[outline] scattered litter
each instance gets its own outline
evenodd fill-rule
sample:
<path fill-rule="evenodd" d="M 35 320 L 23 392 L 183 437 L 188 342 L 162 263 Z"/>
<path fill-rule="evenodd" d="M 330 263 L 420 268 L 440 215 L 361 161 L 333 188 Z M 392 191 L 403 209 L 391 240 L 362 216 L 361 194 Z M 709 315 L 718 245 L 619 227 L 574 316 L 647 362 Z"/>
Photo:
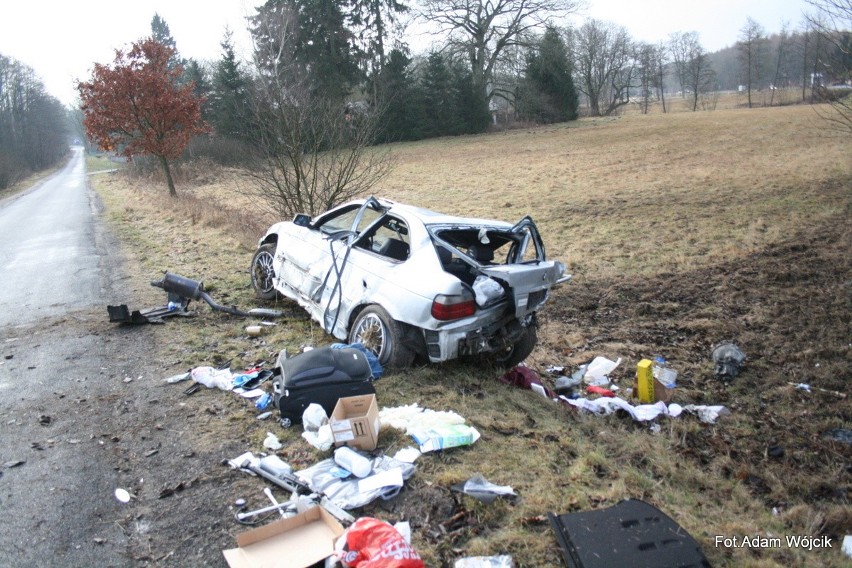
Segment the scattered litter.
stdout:
<path fill-rule="evenodd" d="M 274 566 L 282 568 L 307 568 L 319 564 L 334 554 L 334 542 L 344 534 L 344 527 L 331 513 L 321 506 L 314 506 L 292 517 L 280 519 L 275 522 L 237 535 L 237 548 L 223 550 L 223 554 L 230 568 L 261 568 L 267 566 Z"/>
<path fill-rule="evenodd" d="M 579 386 L 583 380 L 582 375 L 579 376 L 573 375 L 571 377 L 565 376 L 559 376 L 554 382 L 554 389 L 556 393 L 561 394 L 568 392 Z"/>
<path fill-rule="evenodd" d="M 271 402 L 272 398 L 269 393 L 263 392 L 260 396 L 255 402 L 255 408 L 258 410 L 264 410 L 268 407 Z"/>
<path fill-rule="evenodd" d="M 621 398 L 600 398 L 593 400 L 583 398 L 573 399 L 561 398 L 567 403 L 577 408 L 601 415 L 607 415 L 619 410 L 625 410 L 635 421 L 651 421 L 662 415 L 677 418 L 684 410 L 697 415 L 702 422 L 712 424 L 721 416 L 731 413 L 723 406 L 688 405 L 684 406 L 673 403 L 667 406 L 665 402 L 659 401 L 653 404 L 633 405 Z"/>
<path fill-rule="evenodd" d="M 852 430 L 848 429 L 840 428 L 836 428 L 828 431 L 825 434 L 826 437 L 832 440 L 849 444 L 852 444 Z"/>
<path fill-rule="evenodd" d="M 745 355 L 734 343 L 723 343 L 715 348 L 712 353 L 712 358 L 714 362 L 714 374 L 719 378 L 727 380 L 735 378 L 739 373 L 746 359 Z"/>
<path fill-rule="evenodd" d="M 277 436 L 271 432 L 267 432 L 267 437 L 264 439 L 263 446 L 269 450 L 276 451 L 282 448 L 283 446 Z"/>
<path fill-rule="evenodd" d="M 372 465 L 370 460 L 352 449 L 344 446 L 336 449 L 334 453 L 334 460 L 337 465 L 350 472 L 357 477 L 364 478 L 371 474 L 372 469 Z"/>
<path fill-rule="evenodd" d="M 418 449 L 410 446 L 401 449 L 396 452 L 393 457 L 398 460 L 407 463 L 413 463 L 423 454 Z"/>
<path fill-rule="evenodd" d="M 393 526 L 381 520 L 369 517 L 364 517 L 357 520 L 346 532 L 346 542 L 348 551 L 344 553 L 343 560 L 346 566 L 368 568 L 423 568 L 424 564 L 416 551 Z"/>
<path fill-rule="evenodd" d="M 262 327 L 259 325 L 254 325 L 250 326 L 246 326 L 245 330 L 248 336 L 253 337 L 257 337 L 261 335 L 262 331 Z"/>
<path fill-rule="evenodd" d="M 814 390 L 836 396 L 840 398 L 846 398 L 846 393 L 818 387 L 814 387 L 808 384 L 804 383 L 795 383 L 789 382 L 788 384 L 795 387 L 797 390 L 801 390 L 810 393 Z"/>
<path fill-rule="evenodd" d="M 26 461 L 24 460 L 11 460 L 13 461 L 8 461 L 3 464 L 4 469 L 5 468 L 12 468 L 20 466 L 26 463 Z"/>
<path fill-rule="evenodd" d="M 514 568 L 514 563 L 512 557 L 508 555 L 498 555 L 500 556 L 481 557 L 469 557 L 457 559 L 454 564 L 454 568 Z"/>
<path fill-rule="evenodd" d="M 842 544 L 842 552 L 852 559 L 852 535 L 845 535 Z"/>
<path fill-rule="evenodd" d="M 496 485 L 486 480 L 481 474 L 477 474 L 463 483 L 453 485 L 451 489 L 471 496 L 483 503 L 488 504 L 493 503 L 499 496 L 507 496 L 516 497 L 517 495 L 512 487 Z"/>
<path fill-rule="evenodd" d="M 171 384 L 181 382 L 187 380 L 191 378 L 191 373 L 189 372 L 178 374 L 164 379 L 164 382 Z"/>
<path fill-rule="evenodd" d="M 435 425 L 423 428 L 415 426 L 406 432 L 414 438 L 422 453 L 470 445 L 474 443 L 480 438 L 480 434 L 474 427 L 463 424 L 449 424 L 447 425 Z"/>
<path fill-rule="evenodd" d="M 258 420 L 265 420 L 271 417 L 273 413 L 271 411 L 267 411 L 260 414 L 255 418 Z"/>
<path fill-rule="evenodd" d="M 620 357 L 615 362 L 602 356 L 596 356 L 588 366 L 584 374 L 583 379 L 588 385 L 602 386 L 610 383 L 608 375 L 618 367 L 622 360 Z"/>
<path fill-rule="evenodd" d="M 195 367 L 191 372 L 191 376 L 195 382 L 203 385 L 209 388 L 217 388 L 230 391 L 234 387 L 230 369 L 217 369 L 207 366 Z"/>
<path fill-rule="evenodd" d="M 368 491 L 362 491 L 359 485 L 362 480 L 349 474 L 349 472 L 339 467 L 333 459 L 329 458 L 303 470 L 296 472 L 296 476 L 314 492 L 324 494 L 331 503 L 345 510 L 359 508 L 379 498 L 390 499 L 396 496 L 400 492 L 400 487 L 392 486 L 386 486 Z M 372 459 L 371 464 L 373 476 L 395 469 L 399 469 L 403 480 L 409 479 L 416 470 L 415 465 L 402 462 L 388 456 L 380 456 Z"/>
<path fill-rule="evenodd" d="M 655 507 L 640 500 L 629 499 L 607 508 L 561 515 L 549 513 L 548 517 L 568 566 L 588 568 L 605 568 L 613 566 L 685 566 L 706 567 L 710 566 L 699 545 L 682 527 Z"/>
<path fill-rule="evenodd" d="M 120 502 L 124 503 L 128 503 L 131 498 L 131 494 L 126 490 L 122 488 L 116 488 L 114 494 L 116 499 Z"/>
<path fill-rule="evenodd" d="M 611 390 L 599 386 L 593 385 L 589 385 L 586 389 L 587 393 L 600 395 L 604 397 L 611 397 L 609 398 L 615 397 L 615 393 Z"/>
<path fill-rule="evenodd" d="M 358 490 L 365 493 L 377 490 L 382 490 L 386 488 L 401 488 L 404 484 L 404 480 L 402 476 L 402 471 L 399 467 L 385 471 L 361 479 L 358 483 Z"/>

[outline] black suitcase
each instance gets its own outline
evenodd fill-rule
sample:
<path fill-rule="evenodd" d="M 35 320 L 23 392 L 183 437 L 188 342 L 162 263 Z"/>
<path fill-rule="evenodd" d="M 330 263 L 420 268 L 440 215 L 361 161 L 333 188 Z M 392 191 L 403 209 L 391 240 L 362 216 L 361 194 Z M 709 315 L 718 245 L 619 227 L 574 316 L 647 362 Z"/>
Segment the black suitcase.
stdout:
<path fill-rule="evenodd" d="M 278 361 L 278 372 L 273 381 L 273 400 L 281 415 L 282 421 L 289 420 L 291 424 L 301 423 L 304 410 L 312 403 L 320 404 L 330 417 L 339 398 L 375 393 L 370 365 L 364 353 L 355 348 L 339 348 L 323 347 L 301 353 L 292 357 L 288 358 L 285 350 L 281 352 Z"/>

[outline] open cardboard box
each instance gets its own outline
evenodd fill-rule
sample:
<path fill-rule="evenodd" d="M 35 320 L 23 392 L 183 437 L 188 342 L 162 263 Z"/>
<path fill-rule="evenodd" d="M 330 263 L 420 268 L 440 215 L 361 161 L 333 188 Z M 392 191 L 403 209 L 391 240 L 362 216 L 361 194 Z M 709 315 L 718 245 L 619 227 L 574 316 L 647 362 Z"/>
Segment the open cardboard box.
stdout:
<path fill-rule="evenodd" d="M 261 527 L 237 535 L 238 548 L 224 550 L 223 554 L 230 568 L 306 568 L 325 559 L 333 554 L 335 541 L 343 534 L 344 528 L 333 516 L 320 506 L 315 506 L 293 517 L 285 518 Z"/>
<path fill-rule="evenodd" d="M 339 398 L 329 421 L 336 447 L 345 445 L 367 451 L 373 450 L 377 447 L 380 424 L 378 408 L 375 394 Z"/>

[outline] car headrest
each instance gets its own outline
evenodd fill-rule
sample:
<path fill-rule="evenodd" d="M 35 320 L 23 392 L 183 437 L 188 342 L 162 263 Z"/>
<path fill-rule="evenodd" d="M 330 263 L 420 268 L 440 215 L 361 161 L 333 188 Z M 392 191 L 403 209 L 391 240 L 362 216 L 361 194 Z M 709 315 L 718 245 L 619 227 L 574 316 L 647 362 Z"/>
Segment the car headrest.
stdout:
<path fill-rule="evenodd" d="M 490 248 L 484 245 L 476 243 L 470 246 L 468 250 L 469 254 L 478 262 L 483 263 L 491 262 L 494 258 L 494 251 Z"/>

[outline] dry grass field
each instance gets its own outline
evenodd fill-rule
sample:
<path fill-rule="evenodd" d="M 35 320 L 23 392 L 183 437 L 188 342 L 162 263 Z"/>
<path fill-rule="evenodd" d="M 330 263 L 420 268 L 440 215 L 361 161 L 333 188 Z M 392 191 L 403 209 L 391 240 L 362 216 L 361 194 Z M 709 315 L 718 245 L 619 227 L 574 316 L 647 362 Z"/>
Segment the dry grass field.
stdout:
<path fill-rule="evenodd" d="M 370 505 L 358 513 L 412 523 L 413 543 L 429 566 L 449 566 L 460 556 L 511 554 L 519 567 L 560 566 L 560 550 L 544 516 L 606 507 L 626 498 L 642 498 L 663 510 L 699 541 L 712 566 L 849 566 L 839 549 L 843 535 L 852 533 L 852 446 L 825 436 L 827 431 L 852 425 L 852 407 L 848 395 L 852 364 L 852 151 L 849 138 L 827 131 L 812 108 L 791 107 L 595 118 L 547 127 L 392 145 L 395 168 L 373 193 L 449 213 L 515 220 L 529 213 L 538 223 L 550 256 L 564 261 L 575 279 L 555 291 L 544 310 L 540 344 L 527 362 L 549 383 L 548 364 L 574 368 L 598 355 L 624 360 L 612 376 L 622 388 L 629 388 L 639 359 L 662 354 L 680 374 L 675 402 L 726 406 L 732 413 L 710 426 L 691 416 L 662 420 L 656 432 L 624 415 L 596 416 L 581 413 L 496 381 L 503 371 L 459 362 L 413 369 L 383 377 L 376 387 L 381 407 L 408 404 L 458 412 L 483 433 L 475 445 L 419 458 L 417 472 L 397 499 Z M 165 270 L 201 280 L 220 303 L 254 307 L 247 271 L 256 240 L 271 221 L 245 197 L 246 182 L 237 173 L 195 164 L 181 167 L 177 200 L 170 200 L 160 180 L 113 174 L 92 178 L 106 206 L 106 215 L 126 245 L 128 272 L 124 277 L 143 305 L 162 304 L 162 291 L 147 285 Z M 258 340 L 244 335 L 245 322 L 197 305 L 198 316 L 160 326 L 162 376 L 234 358 L 234 365 L 273 360 L 279 349 L 332 341 L 294 305 L 279 304 L 291 314 Z M 199 458 L 218 472 L 220 460 L 248 450 L 259 451 L 269 425 L 254 421 L 255 409 L 218 391 L 185 397 L 177 386 L 171 396 L 191 410 Z M 219 506 L 193 503 L 193 489 L 150 503 L 164 523 L 186 533 L 188 523 L 206 527 L 197 534 L 216 551 L 243 528 L 227 519 L 220 506 L 239 489 L 259 494 L 259 484 L 235 473 L 223 478 Z M 716 537 L 790 536 L 830 536 L 833 549 L 716 547 Z M 516 490 L 518 499 L 485 505 L 448 489 L 477 473 Z M 715 343 L 734 340 L 749 357 L 743 373 L 728 385 L 714 378 L 710 354 Z M 277 430 L 287 444 L 278 454 L 297 468 L 327 457 L 303 442 L 298 431 Z M 154 543 L 147 539 L 144 557 L 192 564 L 198 543 Z M 386 428 L 379 444 L 389 454 L 410 442 L 400 433 Z M 813 392 L 797 391 L 790 383 L 810 383 Z"/>

